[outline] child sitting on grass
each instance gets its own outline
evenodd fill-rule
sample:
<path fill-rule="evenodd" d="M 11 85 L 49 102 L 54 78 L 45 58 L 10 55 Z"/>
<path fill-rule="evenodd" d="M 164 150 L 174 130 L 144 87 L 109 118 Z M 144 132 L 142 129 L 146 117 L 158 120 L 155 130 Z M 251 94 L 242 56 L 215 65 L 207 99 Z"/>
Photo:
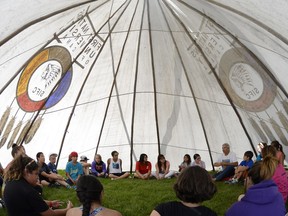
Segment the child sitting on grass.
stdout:
<path fill-rule="evenodd" d="M 225 183 L 229 183 L 233 184 L 238 183 L 238 182 L 242 177 L 246 178 L 245 177 L 247 174 L 249 169 L 252 168 L 252 167 L 254 163 L 252 159 L 253 157 L 253 152 L 251 151 L 247 151 L 244 153 L 243 160 L 240 164 L 240 165 L 235 168 L 235 173 L 233 177 L 227 182 Z"/>

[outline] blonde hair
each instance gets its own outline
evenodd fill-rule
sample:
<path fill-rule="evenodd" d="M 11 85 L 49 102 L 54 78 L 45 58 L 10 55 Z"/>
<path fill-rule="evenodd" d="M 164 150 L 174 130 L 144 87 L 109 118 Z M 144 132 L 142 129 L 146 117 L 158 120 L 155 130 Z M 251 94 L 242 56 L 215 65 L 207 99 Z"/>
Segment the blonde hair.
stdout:
<path fill-rule="evenodd" d="M 273 176 L 278 165 L 278 159 L 270 155 L 268 155 L 261 161 L 255 163 L 248 173 L 248 177 L 250 177 L 253 183 L 253 184 L 257 184 L 264 180 L 267 180 L 272 179 Z"/>

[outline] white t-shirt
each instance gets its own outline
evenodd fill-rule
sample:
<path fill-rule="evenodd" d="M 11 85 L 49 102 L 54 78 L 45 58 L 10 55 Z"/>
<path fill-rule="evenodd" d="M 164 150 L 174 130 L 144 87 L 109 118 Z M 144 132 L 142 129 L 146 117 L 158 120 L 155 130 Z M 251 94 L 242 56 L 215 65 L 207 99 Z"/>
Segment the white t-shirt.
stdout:
<path fill-rule="evenodd" d="M 218 162 L 225 162 L 229 163 L 238 162 L 237 159 L 236 155 L 235 153 L 230 151 L 228 155 L 224 155 L 224 153 L 218 158 Z"/>
<path fill-rule="evenodd" d="M 120 173 L 122 172 L 121 167 L 120 160 L 119 158 L 116 162 L 112 160 L 114 159 L 112 157 L 110 160 L 109 169 L 109 173 Z"/>

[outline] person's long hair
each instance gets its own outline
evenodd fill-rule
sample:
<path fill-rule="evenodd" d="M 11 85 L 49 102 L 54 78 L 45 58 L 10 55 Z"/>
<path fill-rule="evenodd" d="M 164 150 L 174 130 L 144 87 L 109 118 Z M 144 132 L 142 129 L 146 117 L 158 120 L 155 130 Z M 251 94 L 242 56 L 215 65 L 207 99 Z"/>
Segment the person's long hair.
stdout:
<path fill-rule="evenodd" d="M 284 160 L 286 156 L 284 152 L 283 153 L 283 148 L 281 144 L 276 140 L 275 140 L 271 142 L 271 146 L 275 147 L 277 151 L 278 151 L 282 152 Z"/>
<path fill-rule="evenodd" d="M 141 164 L 145 164 L 148 163 L 144 161 L 144 158 L 148 156 L 144 153 L 143 152 L 140 156 L 139 161 Z"/>
<path fill-rule="evenodd" d="M 159 154 L 157 160 L 157 164 L 160 172 L 161 170 L 162 165 L 160 160 L 163 159 L 165 159 L 164 166 L 164 170 L 166 170 L 166 160 L 164 155 L 163 154 Z"/>
<path fill-rule="evenodd" d="M 94 176 L 92 175 L 84 175 L 79 178 L 79 179 L 77 183 L 77 191 L 76 189 L 78 200 L 82 203 L 83 207 L 82 216 L 89 216 L 92 202 L 95 202 L 100 204 L 101 206 L 101 194 L 103 190 L 103 187 L 99 180 Z"/>
<path fill-rule="evenodd" d="M 256 162 L 249 171 L 248 173 L 248 177 L 250 177 L 253 183 L 253 184 L 257 184 L 264 180 L 267 180 L 272 179 L 273 176 L 278 164 L 278 160 L 273 155 L 269 154 L 270 155 L 265 156 L 262 161 Z"/>
<path fill-rule="evenodd" d="M 4 176 L 4 181 L 7 181 L 18 180 L 24 177 L 24 172 L 32 173 L 33 171 L 38 169 L 38 164 L 31 158 L 25 155 L 19 155 L 19 157 L 17 157 L 14 159 L 13 160 L 10 167 Z"/>

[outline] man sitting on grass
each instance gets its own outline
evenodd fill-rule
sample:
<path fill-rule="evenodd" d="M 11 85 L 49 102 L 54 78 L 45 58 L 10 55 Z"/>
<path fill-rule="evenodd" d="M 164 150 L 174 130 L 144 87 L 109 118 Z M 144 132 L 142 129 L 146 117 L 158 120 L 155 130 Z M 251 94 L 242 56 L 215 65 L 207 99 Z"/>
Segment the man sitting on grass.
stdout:
<path fill-rule="evenodd" d="M 222 166 L 222 171 L 219 172 L 214 175 L 213 178 L 214 181 L 219 181 L 223 179 L 224 178 L 234 175 L 234 167 L 238 166 L 238 162 L 235 153 L 230 151 L 230 146 L 228 143 L 224 143 L 222 146 L 222 148 L 223 154 L 219 157 L 218 161 L 214 163 L 214 166 L 217 167 Z"/>

